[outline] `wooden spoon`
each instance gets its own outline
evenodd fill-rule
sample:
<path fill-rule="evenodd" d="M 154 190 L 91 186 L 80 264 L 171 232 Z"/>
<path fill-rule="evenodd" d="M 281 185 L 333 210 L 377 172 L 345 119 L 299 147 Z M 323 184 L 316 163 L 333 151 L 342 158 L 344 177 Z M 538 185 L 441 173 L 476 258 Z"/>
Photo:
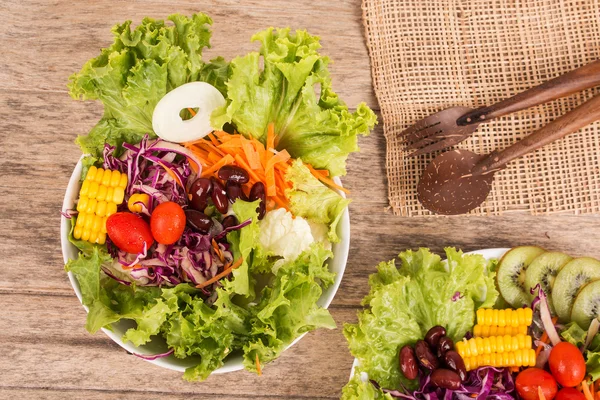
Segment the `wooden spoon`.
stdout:
<path fill-rule="evenodd" d="M 434 159 L 425 170 L 418 184 L 417 190 L 418 198 L 422 205 L 429 210 L 438 214 L 453 215 L 467 213 L 481 204 L 487 197 L 491 189 L 494 173 L 503 168 L 511 161 L 561 138 L 575 132 L 600 118 L 600 95 L 594 97 L 570 112 L 560 117 L 518 142 L 501 151 L 494 151 L 487 155 L 479 155 L 467 150 L 455 150 L 443 153 Z"/>

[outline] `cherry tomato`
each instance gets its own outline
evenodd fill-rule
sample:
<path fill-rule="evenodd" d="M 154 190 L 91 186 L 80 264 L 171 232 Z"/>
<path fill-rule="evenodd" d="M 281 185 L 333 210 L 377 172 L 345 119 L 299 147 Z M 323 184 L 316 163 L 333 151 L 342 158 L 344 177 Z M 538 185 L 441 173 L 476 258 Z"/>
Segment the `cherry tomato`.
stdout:
<path fill-rule="evenodd" d="M 111 241 L 120 249 L 128 253 L 141 253 L 144 248 L 144 243 L 149 248 L 154 242 L 150 228 L 147 222 L 141 216 L 127 212 L 118 212 L 108 217 L 106 224 L 107 233 Z"/>
<path fill-rule="evenodd" d="M 165 202 L 158 205 L 151 214 L 150 224 L 152 235 L 157 242 L 163 244 L 168 245 L 177 242 L 182 235 L 186 224 L 186 218 L 185 213 L 181 206 L 174 202 Z"/>
<path fill-rule="evenodd" d="M 538 368 L 528 368 L 519 373 L 516 379 L 516 387 L 519 394 L 523 400 L 539 400 L 538 391 L 538 387 L 540 387 L 546 399 L 547 400 L 552 400 L 555 396 L 557 392 L 557 384 L 553 376 L 546 371 Z"/>
<path fill-rule="evenodd" d="M 568 342 L 561 342 L 552 348 L 548 361 L 550 370 L 558 383 L 565 387 L 573 387 L 578 385 L 584 378 L 586 371 L 585 361 L 583 355 L 576 346 Z"/>
<path fill-rule="evenodd" d="M 573 388 L 562 388 L 557 394 L 554 400 L 585 400 L 585 396 L 580 392 L 577 390 Z"/>

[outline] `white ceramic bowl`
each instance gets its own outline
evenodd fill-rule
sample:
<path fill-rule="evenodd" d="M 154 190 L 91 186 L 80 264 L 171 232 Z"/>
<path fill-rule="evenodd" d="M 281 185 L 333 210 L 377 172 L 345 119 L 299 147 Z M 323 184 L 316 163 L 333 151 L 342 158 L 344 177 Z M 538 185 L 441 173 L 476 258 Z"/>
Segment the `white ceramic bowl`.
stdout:
<path fill-rule="evenodd" d="M 329 267 L 331 271 L 336 273 L 335 283 L 324 291 L 317 303 L 321 307 L 328 308 L 338 289 L 344 273 L 348 256 L 350 237 L 350 222 L 348 208 L 346 208 L 338 225 L 338 235 L 341 239 L 339 243 L 333 245 L 334 258 L 329 260 Z M 113 331 L 102 328 L 104 333 L 116 343 L 129 352 L 144 355 L 152 355 L 162 353 L 167 351 L 166 343 L 161 339 L 157 338 L 143 346 L 136 347 L 131 342 L 122 342 L 122 337 L 129 328 L 134 327 L 134 321 L 125 320 L 112 324 Z M 63 211 L 73 209 L 80 189 L 79 179 L 82 171 L 81 159 L 76 165 L 68 184 L 62 207 Z M 198 358 L 190 357 L 181 360 L 170 354 L 170 356 L 147 361 L 159 366 L 177 371 L 184 372 L 186 368 L 193 366 L 198 363 Z M 65 264 L 70 259 L 76 259 L 78 255 L 78 249 L 68 241 L 68 237 L 70 229 L 70 222 L 64 215 L 61 219 L 61 244 L 63 257 Z M 223 366 L 212 373 L 225 373 L 243 369 L 242 356 L 233 354 L 225 359 Z M 72 286 L 80 302 L 82 299 L 79 284 L 70 271 L 68 275 Z M 302 334 L 287 347 L 290 348 L 306 334 Z M 341 185 L 341 181 L 335 177 L 336 184 Z M 345 197 L 344 193 L 339 193 Z M 88 313 L 88 308 L 84 306 Z"/>
<path fill-rule="evenodd" d="M 486 260 L 495 259 L 500 259 L 510 248 L 492 248 L 486 249 L 478 250 L 466 253 L 464 254 L 479 254 L 483 255 Z M 350 380 L 354 373 L 355 368 L 360 365 L 359 360 L 355 358 L 353 362 L 350 375 Z M 368 380 L 368 375 L 367 377 L 366 372 L 363 377 L 362 377 L 364 381 Z"/>

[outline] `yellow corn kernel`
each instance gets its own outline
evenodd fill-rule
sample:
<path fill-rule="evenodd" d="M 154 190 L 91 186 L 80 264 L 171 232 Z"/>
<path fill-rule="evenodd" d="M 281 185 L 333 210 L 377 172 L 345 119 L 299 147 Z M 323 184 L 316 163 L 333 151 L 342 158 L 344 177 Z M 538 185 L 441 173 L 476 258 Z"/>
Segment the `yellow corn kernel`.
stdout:
<path fill-rule="evenodd" d="M 113 198 L 114 192 L 114 188 L 112 187 L 108 187 L 107 189 L 106 198 L 105 198 L 107 202 L 111 202 Z"/>
<path fill-rule="evenodd" d="M 455 345 L 456 351 L 462 356 L 460 357 L 466 358 L 470 356 L 469 351 L 468 353 L 467 348 L 465 345 L 465 341 L 458 341 Z"/>
<path fill-rule="evenodd" d="M 525 325 L 530 326 L 532 322 L 533 315 L 533 311 L 531 308 L 527 307 L 528 308 L 524 308 L 525 320 Z"/>
<path fill-rule="evenodd" d="M 84 196 L 81 196 L 77 204 L 77 208 L 76 208 L 78 212 L 82 212 L 87 209 L 88 197 Z"/>
<path fill-rule="evenodd" d="M 117 204 L 114 203 L 114 202 L 111 202 L 107 203 L 106 215 L 107 217 L 117 212 Z"/>
<path fill-rule="evenodd" d="M 514 311 L 516 316 L 515 318 L 517 321 L 517 325 L 524 325 L 525 323 L 525 314 L 524 309 L 520 308 Z"/>
<path fill-rule="evenodd" d="M 97 200 L 94 198 L 90 198 L 90 199 L 87 204 L 87 205 L 86 213 L 94 213 L 96 209 L 97 204 Z"/>
<path fill-rule="evenodd" d="M 87 196 L 87 195 L 89 191 L 89 187 L 91 183 L 91 181 L 87 180 L 85 180 L 82 185 L 80 191 L 80 197 L 83 196 Z"/>
<path fill-rule="evenodd" d="M 107 189 L 109 188 L 105 187 L 107 186 L 101 185 L 98 190 L 98 192 L 96 198 L 98 201 L 102 201 L 106 200 Z"/>
<path fill-rule="evenodd" d="M 527 354 L 525 349 L 521 349 L 523 350 L 518 350 L 514 352 L 515 356 L 515 366 L 522 366 L 523 364 L 523 353 L 525 353 L 525 357 Z"/>
<path fill-rule="evenodd" d="M 492 365 L 491 362 L 491 355 L 489 354 L 484 354 L 483 356 L 483 360 L 482 365 L 486 365 L 487 366 Z"/>
<path fill-rule="evenodd" d="M 106 224 L 106 220 L 107 222 L 108 217 L 104 217 L 103 220 L 101 228 L 101 233 L 107 233 Z"/>
<path fill-rule="evenodd" d="M 102 168 L 98 168 L 95 176 L 93 180 L 94 182 L 101 183 L 102 180 L 104 175 L 104 169 Z"/>
<path fill-rule="evenodd" d="M 528 358 L 528 362 L 526 365 L 531 367 L 536 365 L 536 359 L 537 359 L 535 350 L 531 349 L 530 348 L 527 352 Z"/>
<path fill-rule="evenodd" d="M 512 366 L 517 366 L 515 358 L 515 352 L 511 352 L 509 353 L 508 354 L 508 365 L 506 366 L 514 367 Z"/>
<path fill-rule="evenodd" d="M 88 229 L 84 229 L 82 234 L 81 239 L 85 241 L 88 241 L 90 236 L 90 231 Z"/>
<path fill-rule="evenodd" d="M 109 186 L 111 182 L 112 171 L 110 170 L 105 170 L 105 171 L 102 177 L 101 184 L 104 186 Z"/>
<path fill-rule="evenodd" d="M 93 215 L 88 215 L 85 219 L 85 221 L 83 227 L 84 231 L 88 231 L 91 229 L 94 220 Z M 86 238 L 85 240 L 87 240 Z"/>
<path fill-rule="evenodd" d="M 77 216 L 76 223 L 76 227 L 83 227 L 85 220 L 85 216 L 87 215 L 83 212 L 80 212 Z"/>
<path fill-rule="evenodd" d="M 96 215 L 100 217 L 104 217 L 106 215 L 107 203 L 104 201 L 99 201 L 97 202 L 96 211 Z"/>
<path fill-rule="evenodd" d="M 97 182 L 93 181 L 94 182 L 90 182 L 90 183 L 87 196 L 91 199 L 95 199 L 97 195 L 99 187 L 99 185 Z"/>
<path fill-rule="evenodd" d="M 465 365 L 465 369 L 468 371 L 476 368 L 472 365 L 471 358 L 472 357 L 465 357 L 467 358 L 463 358 L 463 360 Z"/>
<path fill-rule="evenodd" d="M 144 193 L 139 194 L 137 193 L 132 195 L 131 195 L 128 201 L 128 209 L 132 212 L 138 213 L 142 212 L 143 208 L 141 204 L 138 203 L 143 203 L 147 209 L 149 205 L 149 199 L 150 199 L 149 195 L 148 195 Z"/>
<path fill-rule="evenodd" d="M 99 235 L 98 236 L 96 242 L 97 243 L 101 245 L 105 244 L 106 240 L 106 234 L 105 232 L 101 232 L 97 234 Z"/>
<path fill-rule="evenodd" d="M 484 354 L 484 350 L 485 346 L 484 345 L 483 338 L 477 337 L 478 338 L 473 338 L 476 346 L 475 354 Z"/>
<path fill-rule="evenodd" d="M 77 226 L 74 228 L 73 235 L 75 239 L 80 239 L 82 234 L 82 230 L 83 230 L 81 226 Z"/>
<path fill-rule="evenodd" d="M 101 229 L 101 225 L 103 221 L 103 218 L 97 215 L 95 217 L 94 215 L 93 221 L 92 228 L 91 228 L 93 232 L 99 232 Z"/>
<path fill-rule="evenodd" d="M 97 168 L 95 166 L 91 166 L 88 170 L 85 180 L 92 181 L 94 180 L 97 172 Z"/>
<path fill-rule="evenodd" d="M 476 356 L 478 355 L 477 348 L 477 344 L 475 340 L 471 339 L 467 342 L 467 346 L 469 346 L 471 356 Z"/>
<path fill-rule="evenodd" d="M 505 311 L 507 310 L 497 310 L 498 320 L 497 324 L 499 327 L 503 327 L 506 326 L 506 315 Z M 496 311 L 495 309 L 494 311 Z"/>
<path fill-rule="evenodd" d="M 480 366 L 486 365 L 484 363 L 484 356 L 483 354 L 479 354 L 476 359 L 477 359 L 477 365 Z"/>
<path fill-rule="evenodd" d="M 115 187 L 119 185 L 121 177 L 121 173 L 119 171 L 115 170 L 111 171 L 110 182 L 108 186 Z"/>
<path fill-rule="evenodd" d="M 114 190 L 113 194 L 112 201 L 117 204 L 117 205 L 122 203 L 124 198 L 124 188 L 120 187 L 115 187 Z"/>
<path fill-rule="evenodd" d="M 486 310 L 483 308 L 481 308 L 476 311 L 476 316 L 478 324 L 478 325 L 483 326 L 488 325 L 486 324 L 485 323 L 485 314 Z"/>
<path fill-rule="evenodd" d="M 89 239 L 88 237 L 89 242 L 94 243 L 95 243 L 97 239 L 97 235 L 98 233 L 92 230 L 91 232 L 90 230 Z"/>
<path fill-rule="evenodd" d="M 128 181 L 127 175 L 125 174 L 121 174 L 119 184 L 118 186 L 122 188 L 126 188 Z"/>

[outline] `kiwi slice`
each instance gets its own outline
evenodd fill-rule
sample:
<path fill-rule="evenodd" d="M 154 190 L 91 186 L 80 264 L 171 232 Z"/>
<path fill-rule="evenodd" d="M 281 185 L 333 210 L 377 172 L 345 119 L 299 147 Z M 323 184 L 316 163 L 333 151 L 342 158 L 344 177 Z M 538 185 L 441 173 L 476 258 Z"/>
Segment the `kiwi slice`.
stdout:
<path fill-rule="evenodd" d="M 576 322 L 581 328 L 587 330 L 589 327 L 592 319 L 600 317 L 600 280 L 596 280 L 584 286 L 579 292 L 573 304 L 571 315 L 571 320 Z"/>
<path fill-rule="evenodd" d="M 526 270 L 534 259 L 546 251 L 544 249 L 536 246 L 520 246 L 512 249 L 505 254 L 501 259 L 497 268 L 497 284 L 502 298 L 513 307 L 517 308 L 530 303 L 530 298 L 528 290 L 525 285 Z"/>
<path fill-rule="evenodd" d="M 574 301 L 580 288 L 592 281 L 600 278 L 600 261 L 587 257 L 575 258 L 564 266 L 557 275 L 552 290 L 552 302 L 560 321 L 565 322 L 569 321 Z"/>
<path fill-rule="evenodd" d="M 527 269 L 525 280 L 525 287 L 529 294 L 532 302 L 536 294 L 531 294 L 531 290 L 539 284 L 544 292 L 548 297 L 549 308 L 552 314 L 556 314 L 551 300 L 551 294 L 556 276 L 561 269 L 573 258 L 568 255 L 560 252 L 545 252 L 534 259 Z"/>

